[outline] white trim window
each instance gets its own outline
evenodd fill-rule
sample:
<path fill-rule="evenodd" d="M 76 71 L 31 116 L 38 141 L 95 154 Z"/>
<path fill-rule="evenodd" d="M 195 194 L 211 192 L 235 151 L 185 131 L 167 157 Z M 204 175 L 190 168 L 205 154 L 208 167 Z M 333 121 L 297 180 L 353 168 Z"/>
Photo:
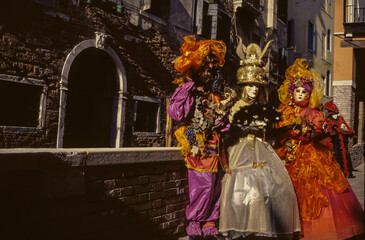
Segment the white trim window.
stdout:
<path fill-rule="evenodd" d="M 333 51 L 332 50 L 332 42 L 331 31 L 329 28 L 327 31 L 327 36 L 326 41 L 327 39 L 326 44 L 326 50 L 329 52 Z"/>
<path fill-rule="evenodd" d="M 327 46 L 326 47 L 327 41 L 327 36 L 325 32 L 323 32 L 322 35 L 322 49 L 321 47 L 322 53 L 322 58 L 325 59 L 326 59 L 327 51 L 326 52 Z"/>
<path fill-rule="evenodd" d="M 34 129 L 39 129 L 44 127 L 46 110 L 46 99 L 48 87 L 44 81 L 36 79 L 13 76 L 2 74 L 0 74 L 0 112 L 1 110 L 0 126 L 9 129 L 19 130 L 20 128 L 29 130 Z"/>
<path fill-rule="evenodd" d="M 201 0 L 197 0 L 195 3 L 195 31 L 197 35 L 200 35 L 206 38 L 211 39 L 216 39 L 217 35 L 218 15 L 218 4 L 213 3 L 209 3 L 208 1 Z"/>
<path fill-rule="evenodd" d="M 329 96 L 333 95 L 331 93 L 331 84 L 332 86 L 331 82 L 332 84 L 331 78 L 331 74 L 330 70 L 327 70 L 326 74 L 325 83 L 325 95 Z"/>

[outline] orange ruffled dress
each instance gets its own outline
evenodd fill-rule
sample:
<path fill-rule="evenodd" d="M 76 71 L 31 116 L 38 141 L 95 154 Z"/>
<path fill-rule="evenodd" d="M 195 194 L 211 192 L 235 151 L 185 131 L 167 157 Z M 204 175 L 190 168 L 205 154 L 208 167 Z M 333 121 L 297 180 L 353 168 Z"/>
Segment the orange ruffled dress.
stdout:
<path fill-rule="evenodd" d="M 301 225 L 303 239 L 326 239 L 330 240 L 341 239 L 346 239 L 364 232 L 364 211 L 358 200 L 353 192 L 339 166 L 329 149 L 323 145 L 309 137 L 303 137 L 298 130 L 290 130 L 277 139 L 275 150 L 282 160 L 288 159 L 293 160 L 285 165 L 286 166 L 294 186 L 296 192 L 300 211 Z M 286 105 L 282 104 L 279 109 L 282 113 L 282 121 L 278 123 L 278 127 L 290 125 L 294 123 L 298 123 L 298 119 L 310 119 L 313 128 L 317 135 L 322 133 L 322 126 L 324 119 L 322 113 L 318 110 L 307 107 L 301 107 L 294 105 Z"/>

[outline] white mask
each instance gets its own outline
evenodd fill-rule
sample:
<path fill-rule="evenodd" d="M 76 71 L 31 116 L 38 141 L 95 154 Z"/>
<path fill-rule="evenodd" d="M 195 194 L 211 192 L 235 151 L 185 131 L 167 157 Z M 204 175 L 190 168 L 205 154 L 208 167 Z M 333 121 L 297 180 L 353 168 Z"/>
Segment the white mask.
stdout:
<path fill-rule="evenodd" d="M 306 99 L 309 93 L 308 90 L 302 87 L 298 87 L 294 89 L 294 97 L 295 101 L 300 102 L 301 102 Z"/>
<path fill-rule="evenodd" d="M 259 87 L 256 85 L 249 84 L 251 85 L 247 85 L 244 87 L 248 97 L 251 99 L 255 99 L 257 96 L 259 91 Z"/>

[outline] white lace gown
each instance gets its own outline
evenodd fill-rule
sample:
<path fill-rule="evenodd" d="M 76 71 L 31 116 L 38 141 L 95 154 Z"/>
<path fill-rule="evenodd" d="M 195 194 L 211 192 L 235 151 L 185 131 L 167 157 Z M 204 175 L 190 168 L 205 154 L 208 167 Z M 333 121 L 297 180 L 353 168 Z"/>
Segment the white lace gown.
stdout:
<path fill-rule="evenodd" d="M 287 171 L 285 167 L 269 143 L 263 141 L 255 138 L 253 142 L 245 138 L 240 138 L 239 142 L 228 149 L 229 166 L 232 171 L 231 174 L 226 173 L 223 179 L 221 200 L 219 230 L 221 233 L 229 239 L 234 239 L 241 236 L 245 237 L 251 234 L 258 236 L 275 237 L 300 231 L 300 226 L 299 213 L 296 195 Z"/>

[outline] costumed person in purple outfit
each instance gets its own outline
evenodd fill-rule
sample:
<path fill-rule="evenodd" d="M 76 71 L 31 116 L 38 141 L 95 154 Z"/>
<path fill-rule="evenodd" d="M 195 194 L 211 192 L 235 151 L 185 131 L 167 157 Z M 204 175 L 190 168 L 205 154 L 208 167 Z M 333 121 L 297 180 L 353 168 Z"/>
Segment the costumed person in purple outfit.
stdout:
<path fill-rule="evenodd" d="M 348 147 L 349 142 L 349 138 L 355 138 L 355 131 L 348 125 L 344 119 L 339 113 L 337 106 L 332 102 L 334 101 L 330 101 L 325 103 L 326 117 L 325 116 L 323 127 L 325 135 L 325 139 L 322 143 L 328 146 L 333 153 L 336 160 L 347 178 L 353 178 L 353 168 Z"/>
<path fill-rule="evenodd" d="M 219 210 L 222 170 L 226 166 L 224 156 L 221 155 L 222 149 L 222 143 L 220 134 L 229 128 L 228 119 L 227 115 L 224 110 L 223 103 L 219 94 L 223 80 L 220 70 L 224 63 L 224 59 L 226 51 L 226 46 L 222 41 L 210 40 L 206 40 L 196 41 L 193 35 L 184 37 L 185 42 L 179 50 L 183 55 L 177 58 L 174 66 L 177 71 L 184 75 L 173 82 L 180 85 L 175 91 L 170 101 L 168 112 L 173 119 L 182 125 L 175 131 L 175 135 L 182 153 L 185 157 L 185 163 L 188 170 L 189 198 L 189 203 L 186 208 L 186 217 L 189 222 L 187 229 L 187 233 L 191 239 L 212 236 L 219 234 L 216 225 L 219 218 Z"/>

